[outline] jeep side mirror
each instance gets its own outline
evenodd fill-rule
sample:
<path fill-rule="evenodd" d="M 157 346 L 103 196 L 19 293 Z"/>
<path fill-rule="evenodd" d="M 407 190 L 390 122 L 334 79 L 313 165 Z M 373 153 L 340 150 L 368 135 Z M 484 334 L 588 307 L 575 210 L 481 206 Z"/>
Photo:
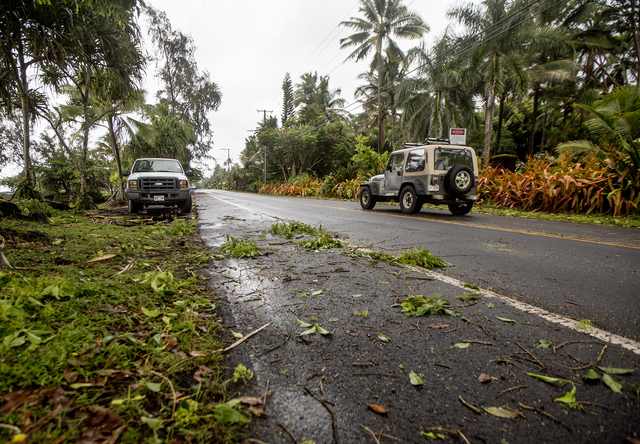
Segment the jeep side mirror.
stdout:
<path fill-rule="evenodd" d="M 125 177 L 130 175 L 130 171 L 126 170 L 125 170 L 121 172 L 121 176 Z"/>
<path fill-rule="evenodd" d="M 195 175 L 194 174 L 192 171 L 186 171 L 185 174 L 187 177 L 191 177 Z"/>

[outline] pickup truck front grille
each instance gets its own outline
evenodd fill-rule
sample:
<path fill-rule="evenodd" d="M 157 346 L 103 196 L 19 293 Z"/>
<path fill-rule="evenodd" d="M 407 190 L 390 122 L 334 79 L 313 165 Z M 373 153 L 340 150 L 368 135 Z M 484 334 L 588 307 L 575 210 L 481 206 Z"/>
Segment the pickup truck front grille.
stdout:
<path fill-rule="evenodd" d="M 140 178 L 138 182 L 138 187 L 140 191 L 163 191 L 178 190 L 178 184 L 177 179 L 173 178 L 159 178 Z"/>

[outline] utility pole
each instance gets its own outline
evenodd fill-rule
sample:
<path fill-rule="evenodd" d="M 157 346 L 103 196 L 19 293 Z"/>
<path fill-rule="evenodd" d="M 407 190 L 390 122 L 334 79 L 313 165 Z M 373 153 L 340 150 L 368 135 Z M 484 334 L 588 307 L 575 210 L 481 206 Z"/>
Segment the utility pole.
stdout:
<path fill-rule="evenodd" d="M 267 163 L 266 150 L 266 146 L 264 146 L 263 149 L 263 185 L 266 185 L 266 175 Z M 263 114 L 263 130 L 266 126 L 266 117 L 267 113 L 271 113 L 274 111 L 261 110 L 257 110 L 258 113 L 262 112 Z"/>
<path fill-rule="evenodd" d="M 227 149 L 221 148 L 221 150 L 226 150 L 228 153 L 228 183 L 229 191 L 231 188 L 231 183 L 230 168 L 231 164 L 230 159 L 230 149 Z"/>

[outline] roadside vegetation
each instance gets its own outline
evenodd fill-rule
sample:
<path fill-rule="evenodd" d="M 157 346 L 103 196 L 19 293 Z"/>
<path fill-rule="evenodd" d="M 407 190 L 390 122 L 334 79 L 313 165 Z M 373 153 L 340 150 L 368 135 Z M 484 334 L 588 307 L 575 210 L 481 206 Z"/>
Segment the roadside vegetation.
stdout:
<path fill-rule="evenodd" d="M 220 298 L 207 287 L 208 277 L 202 271 L 209 266 L 211 255 L 198 236 L 195 220 L 189 217 L 132 217 L 121 211 L 95 211 L 80 214 L 49 209 L 44 223 L 22 218 L 1 218 L 0 236 L 5 239 L 2 251 L 11 267 L 0 270 L 0 390 L 4 403 L 0 409 L 0 440 L 39 442 L 168 442 L 175 438 L 192 442 L 238 442 L 241 426 L 249 420 L 238 399 L 231 398 L 230 384 L 249 377 L 244 371 L 231 378 L 221 366 L 220 323 L 215 310 Z"/>

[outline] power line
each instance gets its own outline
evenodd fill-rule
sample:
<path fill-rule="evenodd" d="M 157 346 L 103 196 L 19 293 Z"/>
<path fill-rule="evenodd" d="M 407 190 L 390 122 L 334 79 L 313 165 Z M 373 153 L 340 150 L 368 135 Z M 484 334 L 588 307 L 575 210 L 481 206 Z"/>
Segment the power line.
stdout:
<path fill-rule="evenodd" d="M 552 8 L 563 2 L 559 0 L 547 8 L 530 16 L 526 16 L 523 12 L 540 2 L 544 1 L 543 6 L 551 2 L 552 0 L 536 0 L 531 3 L 523 7 L 487 28 L 479 31 L 467 38 L 456 47 L 451 48 L 438 58 L 443 59 L 462 45 L 470 45 L 455 52 L 452 56 L 455 57 L 464 54 L 481 45 L 509 31 L 515 27 L 542 14 Z M 509 27 L 505 29 L 496 30 L 479 41 L 474 41 L 482 34 L 497 27 L 503 23 L 519 15 L 525 16 L 524 18 L 518 17 L 519 22 L 513 24 Z M 414 80 L 418 77 L 409 77 L 409 75 L 423 68 L 428 63 L 424 63 L 410 71 L 403 76 L 406 79 L 401 81 L 396 85 L 394 81 L 383 85 L 383 89 L 392 85 L 396 87 L 402 86 L 412 80 Z M 381 93 L 377 93 L 364 102 L 357 101 L 350 104 L 343 108 L 343 112 L 357 105 L 364 106 L 378 99 Z M 314 127 L 300 134 L 300 136 L 306 135 L 338 119 L 337 116 L 332 118 L 323 118 L 324 122 L 320 123 Z M 440 62 L 434 66 L 438 67 L 445 62 Z"/>

